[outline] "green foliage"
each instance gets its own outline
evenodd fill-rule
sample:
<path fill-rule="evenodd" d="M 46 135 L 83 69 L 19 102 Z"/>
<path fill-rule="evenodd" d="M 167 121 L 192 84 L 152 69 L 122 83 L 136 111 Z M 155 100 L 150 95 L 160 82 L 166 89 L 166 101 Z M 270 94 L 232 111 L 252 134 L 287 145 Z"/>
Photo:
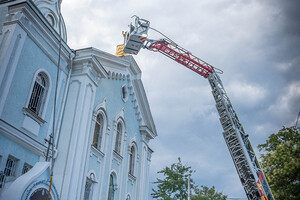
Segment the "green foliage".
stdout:
<path fill-rule="evenodd" d="M 222 194 L 222 192 L 218 192 L 216 191 L 214 186 L 211 188 L 206 187 L 208 186 L 203 186 L 202 184 L 201 189 L 196 188 L 195 191 L 196 194 L 192 196 L 191 200 L 226 200 L 227 198 L 227 196 Z"/>
<path fill-rule="evenodd" d="M 284 126 L 278 133 L 270 135 L 266 143 L 258 146 L 259 150 L 265 152 L 261 155 L 262 161 L 262 167 L 266 176 L 274 197 L 275 199 L 294 200 L 300 200 L 300 135 L 295 127 L 285 128 Z"/>
<path fill-rule="evenodd" d="M 158 172 L 164 175 L 164 179 L 158 179 L 153 183 L 157 184 L 157 190 L 153 189 L 152 197 L 161 200 L 186 200 L 187 198 L 188 176 L 194 172 L 190 166 L 186 166 L 182 165 L 180 157 L 178 159 L 178 163 L 172 164 L 171 167 L 166 167 L 162 170 Z M 190 196 L 192 200 L 226 200 L 227 196 L 224 195 L 215 191 L 215 187 L 209 188 L 205 186 L 201 186 L 201 189 L 197 188 L 197 187 L 191 177 L 190 184 L 191 192 L 195 194 Z"/>
<path fill-rule="evenodd" d="M 175 163 L 170 166 L 172 167 L 166 167 L 162 170 L 158 172 L 164 175 L 164 179 L 160 179 L 158 178 L 156 182 L 153 183 L 157 184 L 158 190 L 152 189 L 153 193 L 151 194 L 153 198 L 156 198 L 160 200 L 186 200 L 187 198 L 187 190 L 188 176 L 195 171 L 191 170 L 191 166 L 185 166 L 181 163 L 181 159 L 179 157 L 178 159 L 178 163 Z M 191 179 L 190 183 L 192 191 L 195 188 L 193 180 Z"/>

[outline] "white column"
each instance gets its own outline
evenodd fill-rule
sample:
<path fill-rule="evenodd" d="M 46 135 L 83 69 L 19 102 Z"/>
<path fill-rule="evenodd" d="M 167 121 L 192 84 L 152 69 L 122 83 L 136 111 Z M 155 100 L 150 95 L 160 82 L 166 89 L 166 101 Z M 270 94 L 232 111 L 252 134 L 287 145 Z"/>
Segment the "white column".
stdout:
<path fill-rule="evenodd" d="M 90 147 L 89 138 L 92 115 L 95 92 L 96 87 L 88 76 L 85 73 L 72 76 L 64 113 L 62 120 L 62 124 L 58 146 L 59 152 L 56 160 L 54 172 L 57 187 L 60 192 L 61 199 L 81 199 L 84 189 L 85 171 L 85 165 L 88 153 Z"/>
<path fill-rule="evenodd" d="M 140 163 L 140 174 L 138 178 L 139 178 L 139 183 L 137 186 L 137 199 L 148 199 L 148 178 L 149 170 L 148 149 L 148 145 L 149 139 L 145 133 L 141 133 L 142 139 L 142 147 Z"/>

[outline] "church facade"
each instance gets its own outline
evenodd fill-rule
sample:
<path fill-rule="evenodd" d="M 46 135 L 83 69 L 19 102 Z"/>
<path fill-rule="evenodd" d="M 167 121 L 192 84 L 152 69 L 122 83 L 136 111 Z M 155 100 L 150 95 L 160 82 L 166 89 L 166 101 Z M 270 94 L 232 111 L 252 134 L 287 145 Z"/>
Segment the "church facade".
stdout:
<path fill-rule="evenodd" d="M 73 50 L 67 45 L 67 32 L 60 11 L 61 0 L 0 0 L 0 199 L 22 200 L 33 199 L 50 199 L 123 200 L 137 200 L 148 199 L 149 168 L 152 151 L 148 142 L 157 136 L 155 126 L 141 79 L 141 71 L 132 56 L 118 57 L 92 47 L 83 49 Z"/>

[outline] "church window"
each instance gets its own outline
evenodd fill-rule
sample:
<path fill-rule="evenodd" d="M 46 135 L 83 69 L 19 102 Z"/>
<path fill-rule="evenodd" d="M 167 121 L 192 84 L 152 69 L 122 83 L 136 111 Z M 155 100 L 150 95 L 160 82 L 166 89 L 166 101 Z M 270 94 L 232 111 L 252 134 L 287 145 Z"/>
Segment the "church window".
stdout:
<path fill-rule="evenodd" d="M 22 174 L 24 174 L 29 171 L 32 167 L 32 166 L 26 163 L 25 162 L 22 170 Z"/>
<path fill-rule="evenodd" d="M 7 160 L 4 172 L 5 176 L 15 176 L 16 167 L 17 165 L 18 159 L 17 159 L 14 157 L 10 155 L 9 155 Z"/>
<path fill-rule="evenodd" d="M 135 148 L 133 144 L 130 149 L 130 153 L 129 164 L 129 174 L 134 175 L 135 160 Z"/>
<path fill-rule="evenodd" d="M 122 126 L 120 122 L 117 124 L 117 131 L 116 135 L 115 146 L 114 150 L 118 153 L 120 154 L 121 150 L 122 133 Z"/>
<path fill-rule="evenodd" d="M 100 150 L 101 146 L 101 144 L 103 136 L 103 126 L 104 122 L 103 117 L 101 113 L 100 112 L 97 116 L 95 125 L 94 134 L 93 143 L 92 145 L 96 148 Z"/>
<path fill-rule="evenodd" d="M 91 180 L 87 178 L 86 181 L 85 187 L 84 200 L 89 200 L 90 198 L 92 183 L 92 181 Z"/>
<path fill-rule="evenodd" d="M 95 180 L 95 175 L 94 173 L 90 173 L 89 177 L 86 178 L 86 182 L 85 187 L 84 198 L 82 199 L 87 200 L 91 199 L 92 193 L 92 189 L 93 185 L 96 181 Z"/>
<path fill-rule="evenodd" d="M 112 174 L 110 176 L 109 188 L 108 195 L 108 200 L 114 200 L 114 194 L 115 190 L 114 185 L 114 178 Z"/>
<path fill-rule="evenodd" d="M 34 113 L 39 116 L 41 116 L 45 102 L 48 87 L 47 80 L 48 80 L 46 74 L 45 74 L 41 72 L 36 76 L 35 80 L 28 106 L 28 109 Z"/>
<path fill-rule="evenodd" d="M 125 85 L 123 86 L 122 87 L 121 93 L 122 99 L 125 103 L 126 102 L 128 97 L 128 93 L 126 85 Z"/>

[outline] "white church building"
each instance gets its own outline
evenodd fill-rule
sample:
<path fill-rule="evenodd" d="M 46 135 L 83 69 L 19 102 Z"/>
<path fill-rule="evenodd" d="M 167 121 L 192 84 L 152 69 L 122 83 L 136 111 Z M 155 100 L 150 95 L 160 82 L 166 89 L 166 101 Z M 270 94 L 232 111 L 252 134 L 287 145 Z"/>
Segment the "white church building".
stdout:
<path fill-rule="evenodd" d="M 0 0 L 0 200 L 75 200 L 79 199 L 90 200 L 143 200 L 148 199 L 149 176 L 149 166 L 152 152 L 148 142 L 158 136 L 141 79 L 141 70 L 132 56 L 118 57 L 92 47 L 83 49 L 73 50 L 67 45 L 67 32 L 60 11 L 61 0 Z"/>

